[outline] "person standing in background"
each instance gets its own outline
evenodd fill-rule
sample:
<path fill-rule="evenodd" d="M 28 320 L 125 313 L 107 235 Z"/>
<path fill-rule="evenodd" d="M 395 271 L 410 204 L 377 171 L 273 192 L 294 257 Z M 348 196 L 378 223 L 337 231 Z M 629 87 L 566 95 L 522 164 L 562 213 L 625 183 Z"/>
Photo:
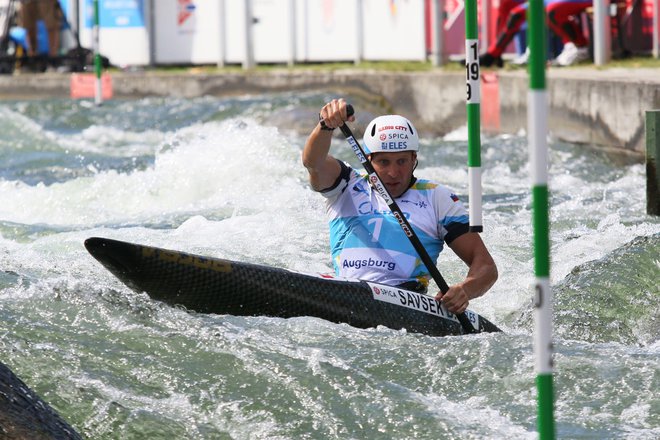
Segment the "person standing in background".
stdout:
<path fill-rule="evenodd" d="M 551 31 L 561 39 L 564 46 L 562 51 L 556 58 L 553 64 L 561 66 L 567 66 L 587 60 L 590 58 L 588 46 L 589 42 L 582 29 L 576 17 L 588 8 L 592 7 L 593 0 L 555 0 L 547 2 L 546 9 L 548 26 Z"/>
<path fill-rule="evenodd" d="M 37 37 L 37 23 L 39 19 L 44 21 L 48 36 L 50 64 L 56 66 L 60 45 L 60 32 L 62 21 L 62 12 L 58 0 L 22 0 L 21 16 L 23 25 L 27 31 L 28 51 L 28 55 L 32 57 L 37 55 L 38 40 Z"/>
<path fill-rule="evenodd" d="M 588 41 L 576 17 L 585 10 L 592 6 L 592 0 L 544 0 L 547 16 L 548 28 L 553 34 L 560 38 L 564 46 L 562 51 L 553 62 L 554 65 L 566 66 L 581 62 L 589 59 Z M 520 2 L 517 6 L 513 0 L 503 3 L 509 11 L 505 26 L 501 27 L 498 17 L 498 38 L 479 59 L 481 66 L 486 67 L 492 66 L 503 67 L 502 54 L 525 23 L 528 6 L 527 2 Z M 529 53 L 528 48 L 524 54 L 514 60 L 512 64 L 526 64 Z"/>

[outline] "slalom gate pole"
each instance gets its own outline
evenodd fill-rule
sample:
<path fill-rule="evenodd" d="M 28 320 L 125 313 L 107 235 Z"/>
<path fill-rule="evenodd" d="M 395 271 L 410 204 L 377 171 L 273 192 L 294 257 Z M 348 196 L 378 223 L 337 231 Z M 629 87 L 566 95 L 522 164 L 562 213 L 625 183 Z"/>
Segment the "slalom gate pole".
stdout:
<path fill-rule="evenodd" d="M 95 85 L 95 103 L 97 106 L 102 104 L 101 61 L 99 37 L 100 32 L 99 19 L 99 7 L 98 0 L 93 0 L 93 15 L 94 17 L 93 34 L 94 65 L 96 78 Z"/>
<path fill-rule="evenodd" d="M 531 168 L 532 190 L 532 217 L 534 242 L 534 268 L 536 281 L 533 305 L 535 330 L 534 345 L 536 380 L 538 395 L 538 415 L 537 424 L 540 440 L 555 439 L 553 368 L 552 320 L 553 308 L 553 296 L 549 283 L 550 267 L 549 211 L 547 126 L 548 110 L 545 73 L 547 34 L 544 0 L 530 0 L 528 4 L 527 21 L 528 25 L 527 40 L 530 51 L 529 64 L 528 119 L 528 134 Z"/>
<path fill-rule="evenodd" d="M 366 152 L 354 136 L 351 130 L 346 123 L 339 127 L 360 162 L 368 173 L 370 183 L 387 204 L 392 213 L 429 272 L 431 276 L 438 286 L 441 292 L 445 293 L 449 290 L 449 286 L 444 279 L 402 211 L 381 180 L 369 159 Z M 477 333 L 479 331 L 475 329 L 466 313 L 455 314 L 466 334 Z M 354 115 L 354 108 L 350 103 L 347 107 L 347 116 Z"/>
<path fill-rule="evenodd" d="M 465 0 L 465 28 L 466 38 L 465 42 L 466 58 L 467 102 L 466 106 L 467 114 L 468 142 L 468 168 L 469 190 L 469 210 L 470 232 L 483 232 L 482 205 L 481 164 L 480 126 L 480 76 L 478 30 L 477 9 L 477 0 Z"/>

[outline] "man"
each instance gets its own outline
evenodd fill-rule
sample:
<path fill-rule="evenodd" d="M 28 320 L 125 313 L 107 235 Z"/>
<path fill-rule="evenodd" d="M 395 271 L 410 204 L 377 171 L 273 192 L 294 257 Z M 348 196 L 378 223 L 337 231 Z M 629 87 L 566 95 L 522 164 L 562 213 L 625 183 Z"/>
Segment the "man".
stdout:
<path fill-rule="evenodd" d="M 385 202 L 370 186 L 367 179 L 347 164 L 336 159 L 329 154 L 333 130 L 347 121 L 354 121 L 354 116 L 347 117 L 346 102 L 342 99 L 333 99 L 321 109 L 319 122 L 311 133 L 305 145 L 302 156 L 303 163 L 308 171 L 311 187 L 326 197 L 328 214 L 330 218 L 330 241 L 334 265 L 337 275 L 395 285 L 414 290 L 425 291 L 430 275 Z M 482 295 L 493 285 L 497 278 L 497 267 L 478 234 L 468 232 L 468 218 L 466 210 L 458 199 L 448 188 L 430 181 L 416 179 L 412 174 L 416 167 L 419 142 L 417 131 L 406 118 L 396 115 L 378 117 L 368 125 L 364 137 L 364 144 L 373 166 L 385 186 L 405 215 L 434 262 L 446 243 L 469 267 L 468 274 L 463 281 L 454 285 L 444 295 L 440 293 L 436 296 L 450 312 L 461 313 L 468 307 L 469 301 Z"/>
<path fill-rule="evenodd" d="M 561 66 L 568 66 L 589 59 L 588 46 L 588 41 L 575 17 L 592 5 L 592 0 L 544 0 L 546 10 L 548 27 L 555 35 L 561 39 L 563 46 L 563 50 L 556 58 L 553 64 Z M 503 67 L 502 54 L 509 44 L 525 23 L 528 6 L 528 2 L 521 3 L 508 10 L 508 18 L 505 27 L 497 30 L 498 34 L 497 39 L 479 59 L 481 66 L 486 67 L 494 65 L 498 67 Z M 529 48 L 523 55 L 514 60 L 514 64 L 526 64 L 529 56 Z"/>
<path fill-rule="evenodd" d="M 60 31 L 62 19 L 60 7 L 57 0 L 23 0 L 22 9 L 22 22 L 27 31 L 28 51 L 28 55 L 33 56 L 37 55 L 37 23 L 39 19 L 43 20 L 47 30 L 49 46 L 49 55 L 52 61 L 59 54 L 60 40 Z"/>
<path fill-rule="evenodd" d="M 592 7 L 593 0 L 551 0 L 546 2 L 547 22 L 550 30 L 562 40 L 563 46 L 562 52 L 558 55 L 554 61 L 554 65 L 567 66 L 588 60 L 590 57 L 588 46 L 588 40 L 584 34 L 580 25 L 576 18 L 578 16 L 587 9 Z"/>

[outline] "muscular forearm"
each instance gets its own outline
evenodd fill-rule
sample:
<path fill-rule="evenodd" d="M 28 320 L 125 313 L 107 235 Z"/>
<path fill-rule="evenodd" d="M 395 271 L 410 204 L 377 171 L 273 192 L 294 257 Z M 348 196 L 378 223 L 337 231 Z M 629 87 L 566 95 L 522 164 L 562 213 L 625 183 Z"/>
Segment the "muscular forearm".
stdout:
<path fill-rule="evenodd" d="M 467 309 L 470 300 L 480 297 L 490 289 L 497 279 L 497 269 L 494 262 L 488 263 L 472 265 L 464 281 L 451 286 L 445 294 L 438 294 L 435 298 L 443 303 L 448 310 L 454 313 L 462 313 Z"/>
<path fill-rule="evenodd" d="M 302 161 L 309 174 L 310 184 L 314 190 L 319 191 L 329 187 L 335 180 L 339 173 L 339 166 L 336 161 L 329 153 L 332 136 L 332 132 L 320 129 L 318 124 L 308 138 L 303 151 L 302 157 Z"/>
<path fill-rule="evenodd" d="M 315 171 L 317 172 L 322 169 L 328 156 L 332 138 L 332 132 L 323 130 L 322 131 L 318 123 L 311 133 L 306 142 L 302 155 L 303 164 L 307 170 L 311 172 Z"/>
<path fill-rule="evenodd" d="M 478 234 L 471 233 L 465 234 L 454 240 L 450 245 L 454 251 L 469 267 L 468 273 L 466 277 L 463 281 L 451 286 L 449 290 L 444 294 L 437 294 L 436 299 L 441 300 L 448 310 L 455 313 L 462 313 L 468 306 L 470 300 L 480 297 L 488 291 L 498 278 L 498 274 L 496 264 L 480 238 Z"/>
<path fill-rule="evenodd" d="M 485 294 L 495 283 L 498 277 L 498 272 L 495 264 L 490 258 L 490 261 L 476 262 L 471 266 L 465 279 L 461 284 L 469 300 L 477 298 Z"/>
<path fill-rule="evenodd" d="M 302 161 L 310 176 L 310 183 L 315 190 L 319 191 L 329 187 L 333 184 L 338 177 L 340 172 L 340 166 L 337 162 L 329 153 L 330 145 L 331 147 L 333 129 L 342 125 L 347 119 L 346 114 L 346 102 L 342 99 L 334 99 L 325 105 L 321 110 L 319 117 L 323 119 L 326 129 L 322 129 L 321 124 L 316 125 L 307 140 L 302 155 Z M 353 115 L 348 120 L 354 120 Z"/>

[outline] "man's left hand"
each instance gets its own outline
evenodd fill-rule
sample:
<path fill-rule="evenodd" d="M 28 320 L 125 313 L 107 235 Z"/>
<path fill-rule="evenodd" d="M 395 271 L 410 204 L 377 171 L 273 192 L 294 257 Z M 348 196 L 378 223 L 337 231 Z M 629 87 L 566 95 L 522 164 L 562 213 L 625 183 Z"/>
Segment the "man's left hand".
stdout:
<path fill-rule="evenodd" d="M 456 314 L 460 314 L 466 311 L 469 304 L 469 296 L 461 284 L 450 286 L 449 290 L 443 295 L 442 293 L 438 293 L 435 298 L 443 304 L 447 309 L 449 311 Z"/>

